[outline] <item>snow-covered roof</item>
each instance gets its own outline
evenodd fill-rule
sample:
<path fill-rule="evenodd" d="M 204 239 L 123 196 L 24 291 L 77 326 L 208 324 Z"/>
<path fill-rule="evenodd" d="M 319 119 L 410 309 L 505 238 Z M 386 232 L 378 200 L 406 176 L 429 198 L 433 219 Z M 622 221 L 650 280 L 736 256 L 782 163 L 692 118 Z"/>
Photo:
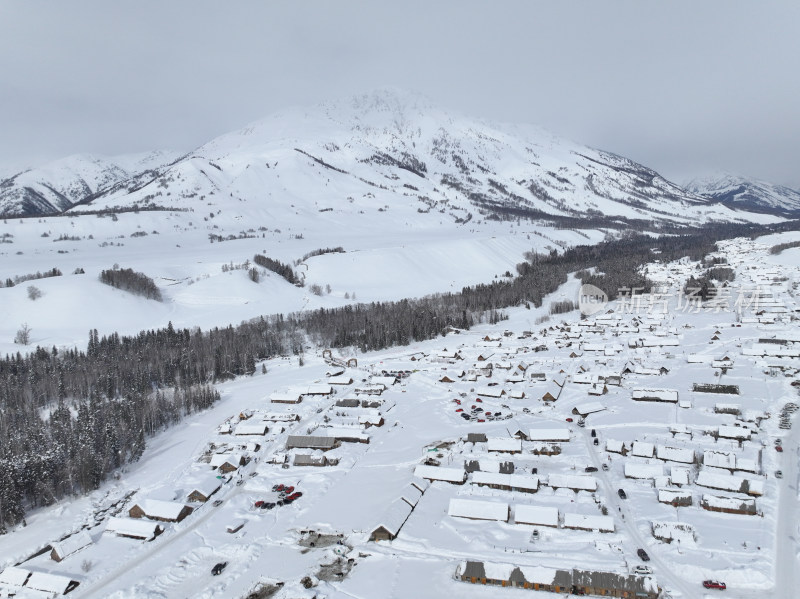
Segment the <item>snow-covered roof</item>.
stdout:
<path fill-rule="evenodd" d="M 405 486 L 401 494 L 401 498 L 411 505 L 412 507 L 416 505 L 423 494 L 423 491 L 418 487 L 410 483 Z"/>
<path fill-rule="evenodd" d="M 652 479 L 656 477 L 663 476 L 663 466 L 659 464 L 647 464 L 628 461 L 625 463 L 624 470 L 625 476 L 629 478 L 642 479 Z"/>
<path fill-rule="evenodd" d="M 606 451 L 611 452 L 618 453 L 622 453 L 625 447 L 625 443 L 623 441 L 612 439 L 606 439 Z"/>
<path fill-rule="evenodd" d="M 41 572 L 33 572 L 25 586 L 27 588 L 60 595 L 65 594 L 70 586 L 74 581 L 70 577 L 66 576 Z"/>
<path fill-rule="evenodd" d="M 613 532 L 615 528 L 613 517 L 600 515 L 587 515 L 571 513 L 564 513 L 563 527 L 587 530 L 598 530 L 602 532 Z"/>
<path fill-rule="evenodd" d="M 449 500 L 448 515 L 455 517 L 486 520 L 507 521 L 509 516 L 509 505 L 505 503 L 468 499 L 453 498 Z"/>
<path fill-rule="evenodd" d="M 224 464 L 228 463 L 238 468 L 240 465 L 243 458 L 242 454 L 238 453 L 222 453 L 218 454 L 213 454 L 210 460 L 210 464 L 214 469 Z"/>
<path fill-rule="evenodd" d="M 631 452 L 633 456 L 644 457 L 653 457 L 655 451 L 655 447 L 653 443 L 640 441 L 636 441 L 632 444 L 632 448 Z"/>
<path fill-rule="evenodd" d="M 346 375 L 341 375 L 337 376 L 333 376 L 327 379 L 330 385 L 348 385 L 352 384 L 353 380 L 350 376 Z"/>
<path fill-rule="evenodd" d="M 499 398 L 505 393 L 504 389 L 500 386 L 495 386 L 491 387 L 486 387 L 478 389 L 476 392 L 477 395 L 485 397 Z"/>
<path fill-rule="evenodd" d="M 703 456 L 703 462 L 705 466 L 721 468 L 727 468 L 734 469 L 736 466 L 736 456 L 733 452 L 729 452 L 709 450 L 705 450 Z"/>
<path fill-rule="evenodd" d="M 328 395 L 333 393 L 333 389 L 330 384 L 310 384 L 307 388 L 303 394 L 310 395 Z"/>
<path fill-rule="evenodd" d="M 8 566 L 0 574 L 0 584 L 3 584 L 13 586 L 23 586 L 31 574 L 31 571 L 26 569 L 14 566 Z"/>
<path fill-rule="evenodd" d="M 687 448 L 678 448 L 660 445 L 658 445 L 656 449 L 656 454 L 658 458 L 663 460 L 684 463 L 694 463 L 694 450 Z"/>
<path fill-rule="evenodd" d="M 182 503 L 167 501 L 152 499 L 146 499 L 136 503 L 145 513 L 148 517 L 166 520 L 177 520 L 181 513 L 187 506 Z"/>
<path fill-rule="evenodd" d="M 548 486 L 556 488 L 566 488 L 580 490 L 595 491 L 597 488 L 597 482 L 594 476 L 586 475 L 552 473 L 548 477 Z"/>
<path fill-rule="evenodd" d="M 258 420 L 248 419 L 249 420 L 244 420 L 238 423 L 233 430 L 234 435 L 265 435 L 268 430 L 268 426 L 267 422 Z"/>
<path fill-rule="evenodd" d="M 60 559 L 62 559 L 92 544 L 92 537 L 85 531 L 81 531 L 61 541 L 52 543 L 52 547 Z"/>
<path fill-rule="evenodd" d="M 376 524 L 374 528 L 383 527 L 392 535 L 396 536 L 410 514 L 413 508 L 405 501 L 401 497 L 391 502 L 381 518 Z"/>
<path fill-rule="evenodd" d="M 599 402 L 586 402 L 575 406 L 574 411 L 582 415 L 586 415 L 606 410 L 605 406 Z"/>
<path fill-rule="evenodd" d="M 678 489 L 660 488 L 658 491 L 658 501 L 664 503 L 671 503 L 678 499 L 692 499 L 692 494 L 691 490 Z"/>
<path fill-rule="evenodd" d="M 559 523 L 559 513 L 557 507 L 532 505 L 523 505 L 517 504 L 514 508 L 515 523 L 519 523 L 557 527 Z"/>
<path fill-rule="evenodd" d="M 717 489 L 747 493 L 755 495 L 759 495 L 763 494 L 763 481 L 753 479 L 749 479 L 739 476 L 728 474 L 723 471 L 715 471 L 703 468 L 699 473 L 695 482 L 700 486 Z"/>
<path fill-rule="evenodd" d="M 466 478 L 466 473 L 463 468 L 451 468 L 423 465 L 419 465 L 415 468 L 414 475 L 420 478 L 431 480 L 439 480 L 449 482 L 453 482 L 462 483 Z"/>
<path fill-rule="evenodd" d="M 487 439 L 487 451 L 508 452 L 521 452 L 522 448 L 522 441 L 519 439 L 507 437 L 491 437 Z"/>
<path fill-rule="evenodd" d="M 147 520 L 115 517 L 110 517 L 107 523 L 105 531 L 115 533 L 118 535 L 147 539 L 154 537 L 160 530 L 163 530 L 163 526 L 155 522 Z"/>
<path fill-rule="evenodd" d="M 685 485 L 689 484 L 689 471 L 687 468 L 673 467 L 670 470 L 670 479 L 672 484 L 681 485 Z"/>
<path fill-rule="evenodd" d="M 734 439 L 749 439 L 751 436 L 751 432 L 748 428 L 744 427 L 729 426 L 725 425 L 720 425 L 718 429 L 718 436 L 720 437 Z"/>
<path fill-rule="evenodd" d="M 519 474 L 503 474 L 496 472 L 489 472 L 477 471 L 472 474 L 471 483 L 481 485 L 493 485 L 510 487 L 513 489 L 520 489 L 532 491 L 537 491 L 539 484 L 539 478 L 536 476 L 531 476 Z"/>
<path fill-rule="evenodd" d="M 530 441 L 570 441 L 570 431 L 566 428 L 550 428 L 548 429 L 530 429 L 528 435 Z"/>
<path fill-rule="evenodd" d="M 709 507 L 734 510 L 747 509 L 751 511 L 755 511 L 755 499 L 747 498 L 743 499 L 741 498 L 718 496 L 707 494 L 702 495 L 702 503 Z"/>

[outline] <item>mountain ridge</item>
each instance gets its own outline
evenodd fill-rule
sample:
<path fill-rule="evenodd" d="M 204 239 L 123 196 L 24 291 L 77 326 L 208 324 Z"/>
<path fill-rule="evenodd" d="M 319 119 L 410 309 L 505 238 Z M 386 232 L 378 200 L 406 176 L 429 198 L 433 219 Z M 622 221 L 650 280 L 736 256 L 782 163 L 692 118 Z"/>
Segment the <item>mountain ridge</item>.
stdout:
<path fill-rule="evenodd" d="M 529 125 L 495 125 L 442 110 L 421 96 L 389 88 L 307 108 L 290 108 L 213 139 L 172 162 L 116 178 L 101 185 L 83 180 L 82 190 L 92 190 L 77 201 L 49 202 L 54 209 L 67 210 L 79 202 L 98 210 L 166 206 L 195 210 L 201 202 L 216 206 L 223 195 L 243 201 L 242 210 L 279 214 L 304 210 L 310 215 L 333 210 L 354 216 L 368 209 L 398 207 L 420 213 L 440 212 L 461 225 L 474 218 L 550 220 L 562 226 L 582 226 L 586 220 L 602 226 L 674 226 L 719 221 L 737 222 L 769 220 L 767 216 L 734 209 L 684 189 L 631 159 L 571 142 Z M 7 210 L 0 194 L 0 211 Z"/>

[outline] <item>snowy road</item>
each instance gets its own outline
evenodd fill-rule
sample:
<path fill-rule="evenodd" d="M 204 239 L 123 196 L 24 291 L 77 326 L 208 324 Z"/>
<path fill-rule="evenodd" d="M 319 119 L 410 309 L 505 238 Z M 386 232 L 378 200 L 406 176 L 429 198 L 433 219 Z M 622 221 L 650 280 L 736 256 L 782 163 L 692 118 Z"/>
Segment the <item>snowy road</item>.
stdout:
<path fill-rule="evenodd" d="M 790 599 L 797 597 L 799 580 L 798 574 L 798 556 L 794 552 L 800 533 L 800 528 L 797 517 L 800 512 L 800 502 L 797 497 L 800 490 L 800 428 L 794 425 L 783 441 L 784 452 L 779 462 L 784 477 L 780 480 L 779 493 L 778 513 L 775 534 L 775 597 L 782 599 Z"/>
<path fill-rule="evenodd" d="M 678 590 L 685 598 L 693 597 L 698 594 L 698 590 L 676 575 L 653 551 L 646 549 L 648 546 L 636 525 L 634 516 L 628 508 L 626 503 L 620 500 L 616 488 L 612 485 L 606 472 L 602 468 L 602 462 L 599 456 L 599 446 L 594 446 L 593 439 L 585 428 L 579 428 L 587 446 L 587 450 L 593 464 L 597 469 L 596 475 L 605 489 L 610 514 L 614 515 L 617 524 L 626 530 L 636 549 L 641 548 L 647 550 L 651 561 L 647 564 L 653 568 L 655 578 L 661 587 L 670 592 Z M 626 555 L 631 554 L 631 563 L 636 563 L 640 561 L 633 547 L 627 547 Z"/>

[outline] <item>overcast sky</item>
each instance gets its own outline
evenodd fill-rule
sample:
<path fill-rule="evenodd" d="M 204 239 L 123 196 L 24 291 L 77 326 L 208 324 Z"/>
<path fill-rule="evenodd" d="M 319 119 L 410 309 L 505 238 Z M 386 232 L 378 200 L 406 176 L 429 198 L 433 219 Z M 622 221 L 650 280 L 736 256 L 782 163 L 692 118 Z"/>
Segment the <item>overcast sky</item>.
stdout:
<path fill-rule="evenodd" d="M 287 106 L 312 104 L 388 85 L 420 92 L 442 107 L 494 121 L 534 123 L 573 140 L 630 157 L 677 181 L 719 168 L 800 187 L 800 4 L 797 0 L 549 1 L 295 1 L 91 1 L 53 2 L 0 0 L 0 174 L 75 153 L 120 154 L 163 148 L 186 150 Z"/>

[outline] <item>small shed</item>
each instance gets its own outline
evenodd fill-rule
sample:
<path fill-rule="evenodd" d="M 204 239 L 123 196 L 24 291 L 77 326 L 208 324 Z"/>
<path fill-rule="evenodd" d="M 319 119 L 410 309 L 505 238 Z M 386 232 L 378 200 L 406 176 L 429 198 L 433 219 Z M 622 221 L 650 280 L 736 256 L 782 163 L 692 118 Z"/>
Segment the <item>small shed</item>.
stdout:
<path fill-rule="evenodd" d="M 93 543 L 92 539 L 88 532 L 81 531 L 58 542 L 52 543 L 52 549 L 50 553 L 51 559 L 57 562 L 60 562 L 67 557 L 77 552 Z"/>

